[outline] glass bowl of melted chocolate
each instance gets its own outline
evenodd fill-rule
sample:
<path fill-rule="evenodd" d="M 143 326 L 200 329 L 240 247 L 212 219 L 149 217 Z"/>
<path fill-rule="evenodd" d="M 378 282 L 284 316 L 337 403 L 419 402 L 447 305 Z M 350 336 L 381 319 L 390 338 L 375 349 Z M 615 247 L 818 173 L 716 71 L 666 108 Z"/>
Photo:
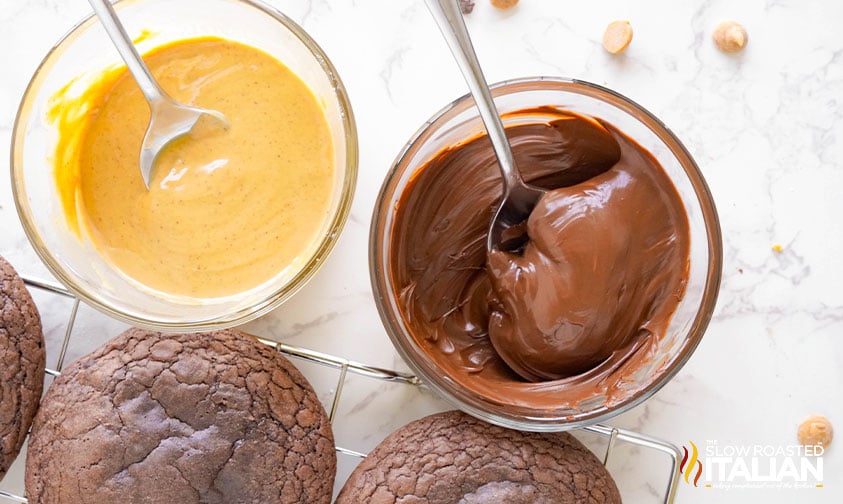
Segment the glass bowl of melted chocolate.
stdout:
<path fill-rule="evenodd" d="M 669 381 L 688 360 L 701 339 L 714 309 L 720 279 L 722 252 L 719 223 L 711 194 L 693 157 L 667 127 L 644 108 L 615 92 L 590 83 L 554 78 L 530 78 L 493 85 L 493 96 L 502 115 L 519 169 L 527 182 L 549 189 L 525 224 L 529 241 L 516 252 L 486 250 L 488 226 L 503 191 L 497 161 L 471 98 L 466 96 L 445 107 L 418 131 L 399 155 L 383 185 L 373 217 L 370 246 L 371 274 L 380 315 L 397 350 L 427 385 L 466 412 L 496 424 L 526 430 L 562 430 L 605 420 L 644 401 Z"/>

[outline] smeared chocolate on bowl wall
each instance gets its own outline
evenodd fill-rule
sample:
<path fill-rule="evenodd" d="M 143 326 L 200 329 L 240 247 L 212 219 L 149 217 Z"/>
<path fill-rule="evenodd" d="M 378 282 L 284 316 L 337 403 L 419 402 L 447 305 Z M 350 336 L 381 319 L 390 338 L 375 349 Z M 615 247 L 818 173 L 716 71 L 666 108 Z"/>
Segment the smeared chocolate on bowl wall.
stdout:
<path fill-rule="evenodd" d="M 471 391 L 499 403 L 538 408 L 575 406 L 579 401 L 601 392 L 611 405 L 613 392 L 654 354 L 685 291 L 688 276 L 690 239 L 688 220 L 680 196 L 666 172 L 648 151 L 607 122 L 549 107 L 516 111 L 506 117 L 529 117 L 531 121 L 506 128 L 517 164 L 527 182 L 552 189 L 540 202 L 526 224 L 530 240 L 521 252 L 486 252 L 487 229 L 502 190 L 498 166 L 488 138 L 482 135 L 441 151 L 415 173 L 405 189 L 395 211 L 389 270 L 402 316 L 417 345 L 450 378 Z"/>

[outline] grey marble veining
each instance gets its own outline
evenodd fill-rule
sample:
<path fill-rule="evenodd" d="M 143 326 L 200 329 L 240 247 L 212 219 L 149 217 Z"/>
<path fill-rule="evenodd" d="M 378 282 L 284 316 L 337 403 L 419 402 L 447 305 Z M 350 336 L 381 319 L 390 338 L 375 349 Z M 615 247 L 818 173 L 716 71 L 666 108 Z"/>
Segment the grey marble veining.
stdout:
<path fill-rule="evenodd" d="M 523 0 L 515 10 L 499 13 L 480 0 L 467 21 L 488 78 L 494 81 L 537 74 L 576 77 L 612 87 L 652 110 L 683 140 L 703 170 L 718 206 L 724 235 L 724 277 L 715 318 L 695 355 L 677 376 L 648 402 L 616 418 L 612 424 L 665 438 L 679 445 L 710 438 L 733 443 L 792 444 L 798 422 L 813 413 L 826 414 L 843 432 L 843 288 L 843 234 L 838 216 L 843 215 L 843 55 L 843 3 L 831 0 L 736 2 L 726 0 L 576 3 L 547 0 Z M 304 26 L 330 56 L 349 90 L 360 132 L 360 175 L 351 217 L 335 250 L 319 274 L 287 304 L 245 328 L 262 336 L 380 366 L 405 369 L 388 340 L 375 309 L 368 277 L 368 228 L 377 191 L 394 157 L 413 132 L 433 113 L 467 90 L 421 0 L 272 0 L 274 4 Z M 10 135 L 17 104 L 33 71 L 50 46 L 89 10 L 83 0 L 0 0 L 0 169 L 8 170 Z M 401 424 L 449 406 L 423 389 L 350 377 L 345 387 L 335 430 L 339 444 L 364 452 Z M 798 490 L 719 490 L 680 485 L 677 503 L 836 502 L 843 501 L 843 448 L 839 439 L 825 455 L 825 488 Z M 664 459 L 628 446 L 618 451 L 609 465 L 629 503 L 655 502 L 663 486 Z M 0 178 L 0 252 L 24 274 L 47 277 L 17 221 L 8 177 Z M 81 307 L 69 359 L 83 355 L 125 327 L 86 307 Z M 750 36 L 747 48 L 737 55 L 723 55 L 711 44 L 711 30 L 724 18 L 744 23 Z M 52 358 L 63 334 L 69 301 L 37 294 Z M 626 53 L 610 57 L 600 46 L 603 28 L 614 19 L 630 19 L 636 34 Z M 300 365 L 326 402 L 331 399 L 337 372 L 310 364 Z M 20 461 L 0 488 L 21 493 Z M 350 472 L 355 460 L 341 456 L 340 479 Z M 598 450 L 602 441 L 587 433 L 580 436 Z"/>

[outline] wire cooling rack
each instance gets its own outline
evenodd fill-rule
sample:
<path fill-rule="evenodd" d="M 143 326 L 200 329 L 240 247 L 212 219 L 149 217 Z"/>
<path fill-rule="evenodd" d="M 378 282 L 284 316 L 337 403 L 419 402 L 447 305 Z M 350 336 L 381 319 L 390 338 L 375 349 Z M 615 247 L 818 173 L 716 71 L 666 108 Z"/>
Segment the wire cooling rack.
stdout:
<path fill-rule="evenodd" d="M 398 383 L 416 387 L 424 386 L 421 380 L 414 375 L 367 365 L 340 357 L 328 354 L 264 339 L 258 337 L 259 341 L 274 348 L 284 355 L 337 370 L 338 375 L 331 402 L 329 413 L 330 421 L 334 422 L 346 380 L 349 373 L 377 381 Z M 603 459 L 604 465 L 608 464 L 616 446 L 620 442 L 659 452 L 669 457 L 670 467 L 662 502 L 666 504 L 673 504 L 680 475 L 678 469 L 682 454 L 676 446 L 663 440 L 632 431 L 600 424 L 595 424 L 581 429 L 598 435 L 606 439 L 607 443 Z M 65 332 L 57 362 L 56 369 L 47 369 L 46 374 L 54 377 L 60 374 L 69 347 L 80 302 L 73 294 L 63 287 L 55 283 L 24 277 L 24 281 L 29 287 L 38 289 L 54 295 L 69 298 L 73 301 L 65 328 Z M 0 502 L 28 503 L 26 498 L 0 490 Z M 336 451 L 341 455 L 360 459 L 365 458 L 366 454 L 337 446 Z"/>

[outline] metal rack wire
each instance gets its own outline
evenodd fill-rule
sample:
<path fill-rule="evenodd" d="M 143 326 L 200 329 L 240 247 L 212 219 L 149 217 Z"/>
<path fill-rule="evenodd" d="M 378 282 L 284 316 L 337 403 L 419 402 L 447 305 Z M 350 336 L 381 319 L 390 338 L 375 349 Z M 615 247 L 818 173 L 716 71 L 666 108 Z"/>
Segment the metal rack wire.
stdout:
<path fill-rule="evenodd" d="M 424 386 L 421 380 L 416 376 L 387 369 L 371 366 L 336 356 L 269 340 L 258 338 L 260 342 L 270 346 L 287 356 L 338 370 L 338 377 L 331 401 L 329 416 L 333 424 L 345 383 L 349 373 L 378 381 L 405 384 L 409 386 Z M 581 429 L 601 436 L 607 440 L 607 444 L 603 459 L 604 466 L 608 463 L 618 442 L 629 444 L 662 453 L 670 458 L 670 471 L 662 503 L 673 504 L 680 475 L 678 469 L 682 454 L 676 446 L 663 440 L 632 431 L 600 424 L 595 424 Z M 56 369 L 47 369 L 46 374 L 54 377 L 60 374 L 70 342 L 80 302 L 73 294 L 63 287 L 55 283 L 24 277 L 25 282 L 29 287 L 74 300 L 65 327 L 65 332 L 57 362 Z M 26 498 L 0 490 L 0 502 L 28 503 Z M 337 453 L 348 457 L 365 458 L 366 454 L 336 446 Z"/>

